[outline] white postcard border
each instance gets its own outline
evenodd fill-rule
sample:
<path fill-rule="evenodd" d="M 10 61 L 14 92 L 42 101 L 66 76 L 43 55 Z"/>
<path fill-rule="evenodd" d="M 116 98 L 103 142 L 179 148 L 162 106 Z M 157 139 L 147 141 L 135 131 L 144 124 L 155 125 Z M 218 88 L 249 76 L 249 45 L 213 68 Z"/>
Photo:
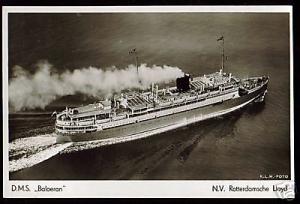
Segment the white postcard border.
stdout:
<path fill-rule="evenodd" d="M 294 68 L 293 63 L 293 33 L 292 6 L 104 6 L 58 6 L 53 7 L 47 6 L 7 6 L 2 8 L 2 53 L 3 109 L 3 196 L 8 198 L 17 197 L 27 198 L 46 197 L 56 198 L 63 197 L 105 197 L 109 198 L 124 197 L 169 197 L 206 198 L 210 197 L 215 198 L 295 198 L 294 185 L 294 100 L 293 72 Z M 289 13 L 290 17 L 290 118 L 291 180 L 155 180 L 139 181 L 91 180 L 54 180 L 50 181 L 40 180 L 37 181 L 27 180 L 18 181 L 14 180 L 9 180 L 8 157 L 8 148 L 9 144 L 8 137 L 8 13 L 78 13 L 117 13 L 121 12 L 126 13 L 155 13 L 162 12 L 166 13 L 189 12 L 236 12 L 259 13 L 263 12 L 270 13 Z M 262 186 L 270 188 L 270 192 L 228 192 L 229 185 L 238 186 L 258 187 Z M 57 188 L 62 188 L 62 191 L 56 192 L 34 192 L 39 185 Z M 289 187 L 288 196 L 271 191 L 274 186 L 287 186 Z M 27 185 L 31 192 L 12 192 L 12 185 Z M 224 186 L 225 191 L 213 192 L 211 186 Z"/>

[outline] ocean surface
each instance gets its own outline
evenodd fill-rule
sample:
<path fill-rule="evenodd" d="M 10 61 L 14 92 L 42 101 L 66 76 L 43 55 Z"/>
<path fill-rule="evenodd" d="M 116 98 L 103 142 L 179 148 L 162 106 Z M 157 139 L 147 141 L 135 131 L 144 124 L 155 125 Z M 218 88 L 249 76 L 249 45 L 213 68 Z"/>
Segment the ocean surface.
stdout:
<path fill-rule="evenodd" d="M 231 114 L 197 123 L 181 128 L 142 139 L 109 145 L 73 144 L 61 145 L 55 144 L 54 119 L 51 115 L 53 110 L 63 110 L 66 106 L 93 103 L 94 98 L 80 94 L 64 96 L 54 101 L 44 109 L 26 110 L 15 112 L 10 110 L 9 119 L 9 138 L 10 180 L 42 180 L 49 179 L 60 180 L 93 179 L 106 180 L 174 179 L 178 180 L 261 179 L 261 176 L 272 175 L 284 175 L 284 179 L 290 177 L 290 120 L 289 22 L 288 14 L 207 14 L 183 14 L 42 14 L 9 14 L 9 64 L 10 80 L 12 76 L 12 66 L 19 65 L 33 74 L 36 70 L 35 63 L 39 60 L 47 60 L 55 67 L 57 72 L 63 72 L 67 69 L 72 70 L 90 66 L 103 67 L 115 66 L 121 68 L 133 63 L 133 59 L 128 57 L 128 50 L 135 46 L 140 52 L 140 59 L 142 63 L 175 66 L 187 73 L 196 76 L 218 71 L 220 64 L 220 48 L 216 40 L 221 34 L 225 36 L 225 49 L 228 59 L 224 70 L 240 77 L 268 75 L 270 79 L 267 96 L 264 103 L 250 105 Z"/>

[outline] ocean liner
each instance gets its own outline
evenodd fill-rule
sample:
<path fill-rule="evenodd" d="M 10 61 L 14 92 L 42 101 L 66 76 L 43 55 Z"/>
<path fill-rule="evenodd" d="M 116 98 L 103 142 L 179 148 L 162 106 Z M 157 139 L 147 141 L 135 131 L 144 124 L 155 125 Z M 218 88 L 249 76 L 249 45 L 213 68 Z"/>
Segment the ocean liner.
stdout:
<path fill-rule="evenodd" d="M 57 134 L 57 143 L 85 141 L 127 137 L 143 134 L 148 136 L 170 130 L 207 119 L 223 115 L 241 108 L 253 102 L 262 102 L 267 92 L 267 88 L 269 77 L 265 76 L 255 77 L 240 79 L 224 71 L 224 63 L 225 59 L 224 50 L 224 38 L 223 36 L 216 41 L 222 41 L 222 65 L 220 70 L 216 72 L 198 77 L 192 77 L 186 74 L 182 77 L 176 79 L 176 86 L 168 88 L 159 89 L 157 85 L 152 84 L 148 91 L 133 91 L 116 95 L 111 98 L 96 103 L 74 108 L 67 108 L 56 115 L 55 130 Z M 129 53 L 136 55 L 136 49 Z M 137 75 L 138 73 L 138 65 L 136 56 Z"/>

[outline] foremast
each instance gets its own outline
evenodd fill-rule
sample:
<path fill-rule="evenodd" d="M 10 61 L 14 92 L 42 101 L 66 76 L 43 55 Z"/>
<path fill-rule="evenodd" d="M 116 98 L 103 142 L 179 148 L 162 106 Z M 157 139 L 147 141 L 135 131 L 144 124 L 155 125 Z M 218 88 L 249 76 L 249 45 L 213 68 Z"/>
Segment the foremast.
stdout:
<path fill-rule="evenodd" d="M 135 48 L 131 50 L 130 49 L 129 54 L 134 56 L 136 66 L 137 76 L 138 82 L 141 83 L 141 81 L 139 75 L 138 59 L 137 50 L 137 49 Z"/>
<path fill-rule="evenodd" d="M 222 74 L 224 72 L 225 64 L 225 39 L 223 35 L 221 37 L 217 39 L 217 41 L 221 41 L 221 46 L 222 46 L 221 50 L 222 48 L 222 52 L 221 56 L 222 56 L 221 68 Z"/>

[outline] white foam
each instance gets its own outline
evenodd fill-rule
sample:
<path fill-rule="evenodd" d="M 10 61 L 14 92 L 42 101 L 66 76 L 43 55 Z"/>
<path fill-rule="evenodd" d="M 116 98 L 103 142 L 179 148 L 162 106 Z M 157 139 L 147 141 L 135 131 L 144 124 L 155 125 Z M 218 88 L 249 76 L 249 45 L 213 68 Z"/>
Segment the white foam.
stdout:
<path fill-rule="evenodd" d="M 55 134 L 48 134 L 46 135 L 42 135 L 33 137 L 23 138 L 17 139 L 9 144 L 9 151 L 11 156 L 20 156 L 20 158 L 13 160 L 9 160 L 9 171 L 14 172 L 26 168 L 33 166 L 52 157 L 56 155 L 61 151 L 71 145 L 72 143 L 59 144 L 55 144 L 56 139 Z"/>
<path fill-rule="evenodd" d="M 12 150 L 16 150 L 21 149 L 34 147 L 41 146 L 45 146 L 55 144 L 55 140 L 56 140 L 55 134 L 44 134 L 46 135 L 41 135 L 32 137 L 20 138 L 13 141 L 9 144 L 9 152 Z"/>

